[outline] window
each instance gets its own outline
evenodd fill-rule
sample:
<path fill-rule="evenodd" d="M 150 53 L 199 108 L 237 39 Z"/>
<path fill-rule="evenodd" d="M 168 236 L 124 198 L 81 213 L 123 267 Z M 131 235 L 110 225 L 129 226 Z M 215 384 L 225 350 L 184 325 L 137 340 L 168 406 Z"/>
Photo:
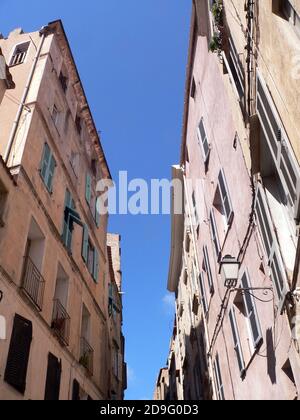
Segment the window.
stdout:
<path fill-rule="evenodd" d="M 88 228 L 85 224 L 83 231 L 82 255 L 84 261 L 87 267 L 95 282 L 98 283 L 99 271 L 99 254 L 97 250 L 93 245 L 89 237 L 89 233 Z"/>
<path fill-rule="evenodd" d="M 97 201 L 96 194 L 94 188 L 92 188 L 92 179 L 90 174 L 88 173 L 86 176 L 86 186 L 85 191 L 86 201 L 91 211 L 97 226 L 98 228 L 100 225 L 100 215 L 98 211 L 97 210 Z"/>
<path fill-rule="evenodd" d="M 112 283 L 110 283 L 109 286 L 109 301 L 108 303 L 109 315 L 113 317 L 114 321 L 115 320 L 117 319 L 117 315 L 120 313 L 120 309 L 116 298 L 116 291 L 117 293 L 116 286 Z"/>
<path fill-rule="evenodd" d="M 39 311 L 42 311 L 44 293 L 45 283 L 42 273 L 42 268 L 44 257 L 46 240 L 45 236 L 34 219 L 32 217 L 27 238 L 22 276 L 22 290 L 31 301 L 35 305 Z"/>
<path fill-rule="evenodd" d="M 191 91 L 191 96 L 194 100 L 196 96 L 196 83 L 194 78 L 194 76 L 192 80 Z"/>
<path fill-rule="evenodd" d="M 198 229 L 200 222 L 199 223 L 199 218 L 197 208 L 197 206 L 195 192 L 193 192 L 192 196 L 193 210 L 194 214 L 193 215 L 193 220 L 195 228 Z"/>
<path fill-rule="evenodd" d="M 202 153 L 203 157 L 205 163 L 207 163 L 209 157 L 210 151 L 210 145 L 208 141 L 207 136 L 204 125 L 204 121 L 203 118 L 202 118 L 199 124 L 198 129 L 198 141 L 201 148 Z"/>
<path fill-rule="evenodd" d="M 65 205 L 63 225 L 63 230 L 62 239 L 64 244 L 70 253 L 71 251 L 72 253 L 72 238 L 74 227 L 74 223 L 78 224 L 79 226 L 83 226 L 82 221 L 81 223 L 80 215 L 76 212 L 75 208 L 75 204 L 73 199 L 68 189 L 66 190 L 65 199 Z"/>
<path fill-rule="evenodd" d="M 61 362 L 53 354 L 49 353 L 48 358 L 48 364 L 46 380 L 45 395 L 44 400 L 59 400 L 61 377 L 62 368 L 61 370 Z"/>
<path fill-rule="evenodd" d="M 60 117 L 60 113 L 56 105 L 54 103 L 52 111 L 52 119 L 56 127 L 58 127 Z"/>
<path fill-rule="evenodd" d="M 208 250 L 207 246 L 204 246 L 203 251 L 204 258 L 203 262 L 204 270 L 206 274 L 209 286 L 210 292 L 212 294 L 214 294 L 214 288 L 213 279 L 212 275 L 210 262 L 209 257 Z"/>
<path fill-rule="evenodd" d="M 245 373 L 245 364 L 242 349 L 239 333 L 237 325 L 235 310 L 236 309 L 232 308 L 229 313 L 229 317 L 233 338 L 234 349 L 237 357 L 239 369 L 241 374 L 241 377 L 243 377 Z"/>
<path fill-rule="evenodd" d="M 226 219 L 227 226 L 228 225 L 230 225 L 232 221 L 233 217 L 233 210 L 231 202 L 228 188 L 224 172 L 222 169 L 219 174 L 218 181 L 218 192 L 219 196 L 221 199 L 222 212 Z"/>
<path fill-rule="evenodd" d="M 5 382 L 6 382 L 22 394 L 25 394 L 27 373 L 32 337 L 32 322 L 16 314 L 15 316 L 10 344 L 4 378 Z"/>
<path fill-rule="evenodd" d="M 259 186 L 257 191 L 255 208 L 256 214 L 256 219 L 265 252 L 267 263 L 270 268 L 270 273 L 276 292 L 279 303 L 280 309 L 283 307 L 288 290 L 288 286 L 284 268 L 273 229 L 273 226 L 266 199 L 262 186 Z"/>
<path fill-rule="evenodd" d="M 79 363 L 87 369 L 90 374 L 93 374 L 93 364 L 94 352 L 89 342 L 90 338 L 91 330 L 91 316 L 86 306 L 83 304 L 82 310 L 81 329 L 81 335 L 80 356 Z"/>
<path fill-rule="evenodd" d="M 200 273 L 199 280 L 200 286 L 201 298 L 203 309 L 205 313 L 206 314 L 207 314 L 209 309 L 207 300 L 205 284 L 204 279 L 203 273 Z"/>
<path fill-rule="evenodd" d="M 53 191 L 53 182 L 54 174 L 56 166 L 56 161 L 50 149 L 49 145 L 45 142 L 42 159 L 40 167 L 40 173 L 45 185 L 50 193 L 54 192 Z"/>
<path fill-rule="evenodd" d="M 244 289 L 242 293 L 244 306 L 246 315 L 248 320 L 249 326 L 251 332 L 253 348 L 256 350 L 259 347 L 263 340 L 262 335 L 260 324 L 258 317 L 256 306 L 253 295 L 251 291 L 251 285 L 247 270 L 244 272 L 241 282 L 241 288 Z"/>
<path fill-rule="evenodd" d="M 78 134 L 81 134 L 82 130 L 82 121 L 80 117 L 78 116 L 76 116 L 75 122 L 76 128 L 78 132 Z"/>
<path fill-rule="evenodd" d="M 215 253 L 216 253 L 217 261 L 219 261 L 221 257 L 221 248 L 218 234 L 216 222 L 215 218 L 214 209 L 212 209 L 210 213 L 210 227 L 211 231 L 212 241 L 214 245 Z"/>
<path fill-rule="evenodd" d="M 299 166 L 291 148 L 290 143 L 267 87 L 261 77 L 258 73 L 257 86 L 257 110 L 261 125 L 261 167 L 262 177 L 268 178 L 273 177 L 278 184 L 279 192 L 282 203 L 288 210 L 290 219 L 294 221 L 295 219 L 299 220 L 300 182 L 300 171 Z"/>
<path fill-rule="evenodd" d="M 65 76 L 64 76 L 63 72 L 60 72 L 59 78 L 60 84 L 62 88 L 64 93 L 68 92 L 67 91 L 68 85 L 68 78 Z"/>
<path fill-rule="evenodd" d="M 79 175 L 80 159 L 80 154 L 73 151 L 72 150 L 70 160 L 70 164 L 75 176 L 76 176 L 77 179 Z"/>
<path fill-rule="evenodd" d="M 10 62 L 10 66 L 15 66 L 24 63 L 30 44 L 30 42 L 26 42 L 16 46 L 12 57 Z"/>
<path fill-rule="evenodd" d="M 70 322 L 70 317 L 67 312 L 68 295 L 69 287 L 69 279 L 62 266 L 59 263 L 57 274 L 55 291 L 54 298 L 53 310 L 51 327 L 57 336 L 61 344 L 67 345 L 69 344 Z"/>
<path fill-rule="evenodd" d="M 290 0 L 281 0 L 281 11 L 285 17 L 290 23 L 298 34 L 300 37 L 300 17 L 299 15 L 291 3 Z"/>
<path fill-rule="evenodd" d="M 224 387 L 222 379 L 220 365 L 219 360 L 219 356 L 217 355 L 213 366 L 215 377 L 217 389 L 216 388 L 217 396 L 218 400 L 222 400 L 221 401 L 225 400 Z"/>
<path fill-rule="evenodd" d="M 234 43 L 232 37 L 229 37 L 229 59 L 228 61 L 233 79 L 234 82 L 237 89 L 240 100 L 242 102 L 245 96 L 245 77 L 244 70 L 241 63 L 240 58 L 240 56 L 237 51 Z"/>
<path fill-rule="evenodd" d="M 92 193 L 91 186 L 91 178 L 90 174 L 87 174 L 86 177 L 86 186 L 85 191 L 86 201 L 90 207 Z"/>

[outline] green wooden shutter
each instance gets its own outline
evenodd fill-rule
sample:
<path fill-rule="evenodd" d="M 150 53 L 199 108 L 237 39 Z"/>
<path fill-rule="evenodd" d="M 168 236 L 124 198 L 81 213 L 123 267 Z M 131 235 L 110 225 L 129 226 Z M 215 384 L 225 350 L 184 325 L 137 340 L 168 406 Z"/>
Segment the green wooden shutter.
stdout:
<path fill-rule="evenodd" d="M 83 230 L 82 251 L 82 256 L 86 264 L 88 261 L 88 249 L 89 233 L 88 228 L 85 224 Z"/>
<path fill-rule="evenodd" d="M 45 143 L 44 146 L 43 153 L 40 170 L 41 171 L 41 175 L 44 181 L 46 181 L 46 176 L 47 178 L 49 164 L 51 156 L 51 152 L 49 147 L 47 143 Z"/>
<path fill-rule="evenodd" d="M 52 154 L 50 161 L 48 169 L 47 179 L 46 180 L 46 184 L 49 191 L 50 192 L 52 192 L 53 179 L 56 166 L 56 162 Z"/>
<path fill-rule="evenodd" d="M 91 199 L 91 178 L 90 174 L 87 174 L 86 177 L 86 200 L 89 205 L 90 205 Z"/>
<path fill-rule="evenodd" d="M 93 277 L 96 283 L 98 283 L 99 275 L 99 254 L 96 248 L 94 250 L 94 258 L 93 273 Z"/>

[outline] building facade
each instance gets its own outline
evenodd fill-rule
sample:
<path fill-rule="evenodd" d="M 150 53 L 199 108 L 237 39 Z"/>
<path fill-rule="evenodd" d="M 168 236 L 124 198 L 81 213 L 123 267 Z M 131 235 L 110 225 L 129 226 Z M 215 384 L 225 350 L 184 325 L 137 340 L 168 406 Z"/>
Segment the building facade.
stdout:
<path fill-rule="evenodd" d="M 115 400 L 124 400 L 124 392 L 127 387 L 127 367 L 125 361 L 125 339 L 122 333 L 123 316 L 122 315 L 122 282 L 121 259 L 121 246 L 120 248 L 121 239 L 120 235 L 112 234 L 108 234 L 107 243 L 108 266 L 109 270 L 108 274 L 109 282 L 108 310 L 110 323 L 109 324 L 109 338 L 110 347 L 109 351 L 111 355 L 111 381 L 110 385 L 111 391 L 111 398 Z"/>
<path fill-rule="evenodd" d="M 168 289 L 176 294 L 176 319 L 168 366 L 171 383 L 175 371 L 177 399 L 251 400 L 278 399 L 291 400 L 298 399 L 300 394 L 299 321 L 299 208 L 300 190 L 299 145 L 300 119 L 299 48 L 300 2 L 285 0 L 271 1 L 218 1 L 194 0 L 193 6 L 180 166 L 173 168 L 173 179 L 183 179 L 185 210 L 183 215 L 172 215 L 172 247 Z M 239 274 L 230 278 L 226 272 L 227 267 L 238 268 Z"/>
<path fill-rule="evenodd" d="M 112 398 L 110 371 L 111 358 L 107 243 L 107 228 L 108 216 L 100 216 L 97 210 L 96 182 L 101 179 L 112 180 L 97 131 L 62 23 L 56 20 L 34 33 L 25 33 L 19 28 L 0 40 L 0 47 L 8 65 L 15 86 L 13 91 L 5 91 L 0 107 L 1 202 L 0 253 L 0 288 L 1 292 L 0 313 L 5 324 L 5 336 L 0 342 L 0 400 L 99 400 Z"/>

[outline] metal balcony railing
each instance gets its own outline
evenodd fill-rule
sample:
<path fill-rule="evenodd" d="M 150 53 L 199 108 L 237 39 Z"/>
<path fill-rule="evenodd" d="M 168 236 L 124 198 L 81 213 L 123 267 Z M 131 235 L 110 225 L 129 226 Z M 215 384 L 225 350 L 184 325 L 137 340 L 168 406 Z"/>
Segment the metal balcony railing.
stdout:
<path fill-rule="evenodd" d="M 80 349 L 80 358 L 79 363 L 86 368 L 89 373 L 89 374 L 93 375 L 93 363 L 94 351 L 90 345 L 84 337 L 81 338 Z"/>
<path fill-rule="evenodd" d="M 24 292 L 36 306 L 40 312 L 42 310 L 45 283 L 44 279 L 39 270 L 35 265 L 29 256 L 26 256 L 24 263 L 24 271 L 22 283 L 21 287 Z"/>
<path fill-rule="evenodd" d="M 63 344 L 67 346 L 69 345 L 70 329 L 70 317 L 63 305 L 61 303 L 59 299 L 55 299 L 54 302 L 53 310 L 52 321 L 51 327 L 58 338 Z"/>

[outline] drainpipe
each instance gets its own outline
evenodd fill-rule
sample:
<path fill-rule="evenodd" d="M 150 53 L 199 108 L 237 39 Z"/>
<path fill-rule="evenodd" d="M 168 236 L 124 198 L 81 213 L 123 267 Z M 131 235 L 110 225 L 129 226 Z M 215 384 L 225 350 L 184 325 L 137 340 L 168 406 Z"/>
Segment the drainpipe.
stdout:
<path fill-rule="evenodd" d="M 13 124 L 12 132 L 11 132 L 6 151 L 4 157 L 4 163 L 8 164 L 14 142 L 21 117 L 27 98 L 31 85 L 33 78 L 37 65 L 43 46 L 45 39 L 49 33 L 50 29 L 49 26 L 44 26 L 40 31 L 41 41 L 35 57 L 31 71 L 25 87 L 25 89 L 21 101 L 17 114 L 16 118 Z"/>
<path fill-rule="evenodd" d="M 212 357 L 210 353 L 207 354 L 208 362 L 208 368 L 213 390 L 213 399 L 216 399 L 216 387 L 214 378 L 213 365 Z M 200 265 L 198 260 L 197 243 L 194 229 L 193 228 L 191 229 L 192 233 L 192 239 L 196 263 L 198 272 L 198 277 L 200 274 L 200 268 L 199 270 Z M 204 309 L 202 305 L 199 306 L 201 306 L 202 314 L 202 318 L 204 322 L 204 326 L 205 338 L 207 345 L 210 346 L 209 332 L 205 314 Z M 184 184 L 186 199 L 188 207 L 189 217 L 191 219 L 191 215 L 192 213 L 189 198 L 187 193 L 188 191 L 187 186 L 187 182 L 184 168 L 182 167 L 181 169 L 183 173 Z M 193 226 L 193 223 L 191 223 L 191 226 Z M 192 222 L 191 220 L 189 221 Z"/>

